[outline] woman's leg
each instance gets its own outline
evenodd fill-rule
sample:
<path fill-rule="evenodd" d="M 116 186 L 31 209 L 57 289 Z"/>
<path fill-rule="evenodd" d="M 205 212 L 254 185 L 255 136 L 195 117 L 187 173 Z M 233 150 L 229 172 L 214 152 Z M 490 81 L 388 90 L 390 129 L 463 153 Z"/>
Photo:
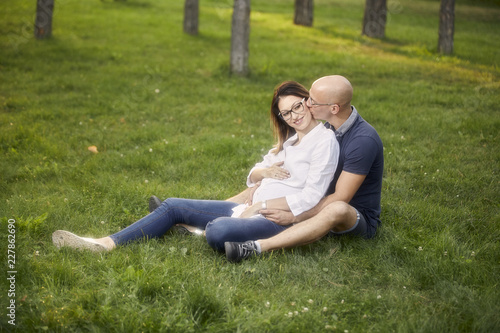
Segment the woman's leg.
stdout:
<path fill-rule="evenodd" d="M 176 224 L 187 224 L 201 229 L 205 229 L 207 223 L 219 217 L 232 215 L 232 210 L 237 204 L 225 201 L 203 200 L 195 200 L 171 198 L 166 200 L 153 212 L 124 229 L 110 236 L 111 240 L 117 245 L 122 244 L 146 237 L 153 238 L 159 237 L 166 233 L 170 228 Z"/>
<path fill-rule="evenodd" d="M 249 240 L 254 240 L 272 237 L 277 234 L 288 228 L 288 226 L 281 226 L 262 217 L 242 218 L 221 217 L 209 222 L 206 226 L 206 235 L 207 241 L 211 247 L 218 251 L 224 252 L 224 242 L 241 242 Z"/>

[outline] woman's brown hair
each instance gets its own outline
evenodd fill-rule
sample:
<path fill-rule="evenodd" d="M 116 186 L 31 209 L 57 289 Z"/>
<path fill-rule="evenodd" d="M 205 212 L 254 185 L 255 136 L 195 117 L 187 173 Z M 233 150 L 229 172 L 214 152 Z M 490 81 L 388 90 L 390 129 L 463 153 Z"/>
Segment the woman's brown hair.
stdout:
<path fill-rule="evenodd" d="M 280 117 L 280 111 L 278 105 L 281 98 L 287 96 L 295 96 L 308 99 L 309 93 L 307 89 L 299 83 L 294 81 L 285 81 L 276 87 L 274 93 L 271 105 L 271 123 L 275 138 L 277 142 L 273 151 L 274 154 L 278 154 L 283 148 L 283 145 L 285 141 L 295 134 L 295 129 L 289 126 L 287 122 Z"/>

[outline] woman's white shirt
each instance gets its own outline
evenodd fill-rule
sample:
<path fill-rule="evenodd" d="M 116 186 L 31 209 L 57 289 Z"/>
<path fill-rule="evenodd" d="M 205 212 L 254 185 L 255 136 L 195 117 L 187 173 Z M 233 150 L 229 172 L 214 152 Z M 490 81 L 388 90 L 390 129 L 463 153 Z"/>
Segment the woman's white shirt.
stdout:
<path fill-rule="evenodd" d="M 339 156 L 339 146 L 334 133 L 320 123 L 304 136 L 298 145 L 293 145 L 297 140 L 297 134 L 288 139 L 283 145 L 283 149 L 278 154 L 274 154 L 271 149 L 264 157 L 262 162 L 258 163 L 250 170 L 247 182 L 248 187 L 256 186 L 250 180 L 250 176 L 255 168 L 267 168 L 278 162 L 285 162 L 282 167 L 290 172 L 290 178 L 283 180 L 264 178 L 259 187 L 255 192 L 253 198 L 253 203 L 277 198 L 285 197 L 292 213 L 296 216 L 316 206 L 325 194 L 336 170 Z"/>

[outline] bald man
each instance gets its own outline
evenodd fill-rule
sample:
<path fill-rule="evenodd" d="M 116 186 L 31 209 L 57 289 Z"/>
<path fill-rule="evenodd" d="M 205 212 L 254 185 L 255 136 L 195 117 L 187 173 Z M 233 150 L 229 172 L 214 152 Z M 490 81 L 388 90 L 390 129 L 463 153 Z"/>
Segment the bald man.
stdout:
<path fill-rule="evenodd" d="M 289 212 L 269 209 L 260 211 L 266 218 L 280 225 L 292 225 L 272 238 L 255 240 L 240 243 L 236 242 L 225 242 L 226 255 L 229 261 L 236 262 L 264 252 L 303 245 L 314 242 L 327 235 L 357 235 L 368 239 L 373 237 L 380 222 L 380 207 L 384 159 L 382 142 L 376 130 L 360 116 L 355 107 L 351 105 L 353 90 L 351 83 L 344 76 L 332 75 L 317 79 L 311 86 L 309 99 L 306 104 L 316 119 L 326 120 L 325 126 L 334 131 L 340 146 L 340 154 L 338 166 L 326 196 L 315 208 L 296 217 Z"/>

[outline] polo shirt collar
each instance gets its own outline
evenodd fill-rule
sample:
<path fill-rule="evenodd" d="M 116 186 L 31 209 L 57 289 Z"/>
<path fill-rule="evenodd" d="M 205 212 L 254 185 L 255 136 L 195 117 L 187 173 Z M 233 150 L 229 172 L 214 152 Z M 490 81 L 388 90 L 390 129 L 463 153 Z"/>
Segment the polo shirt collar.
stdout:
<path fill-rule="evenodd" d="M 337 138 L 338 137 L 342 137 L 352 126 L 356 120 L 358 116 L 358 112 L 354 106 L 351 106 L 352 110 L 352 111 L 348 119 L 337 129 L 335 129 L 329 122 L 325 123 L 326 127 L 333 130 Z"/>

